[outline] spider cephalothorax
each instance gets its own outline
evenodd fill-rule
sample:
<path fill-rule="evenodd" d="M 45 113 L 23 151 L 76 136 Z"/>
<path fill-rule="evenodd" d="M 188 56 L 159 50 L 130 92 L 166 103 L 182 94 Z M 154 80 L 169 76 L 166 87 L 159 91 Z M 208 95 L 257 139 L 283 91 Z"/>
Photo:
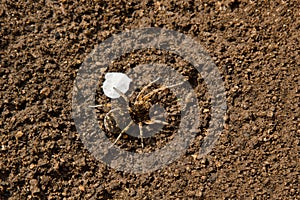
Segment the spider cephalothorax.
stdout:
<path fill-rule="evenodd" d="M 162 93 L 164 90 L 168 90 L 164 87 L 160 87 L 156 85 L 151 87 L 150 86 L 152 85 L 147 85 L 149 86 L 146 86 L 140 91 L 135 95 L 134 94 L 132 99 L 130 99 L 130 100 L 128 109 L 132 118 L 135 122 L 136 123 L 150 124 L 151 122 L 150 115 L 149 117 L 150 110 L 154 104 L 159 103 L 160 98 L 159 100 L 158 97 L 157 99 L 158 93 Z"/>

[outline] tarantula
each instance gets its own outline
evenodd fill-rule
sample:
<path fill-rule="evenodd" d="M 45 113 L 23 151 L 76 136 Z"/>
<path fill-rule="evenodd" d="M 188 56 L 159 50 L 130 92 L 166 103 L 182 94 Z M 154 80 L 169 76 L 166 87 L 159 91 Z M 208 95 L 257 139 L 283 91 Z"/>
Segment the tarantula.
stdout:
<path fill-rule="evenodd" d="M 126 109 L 130 112 L 128 113 L 134 114 L 133 120 L 130 121 L 125 128 L 121 131 L 116 139 L 111 146 L 111 147 L 117 143 L 124 133 L 129 130 L 130 127 L 135 123 L 137 123 L 139 128 L 139 136 L 141 140 L 141 145 L 143 149 L 144 147 L 143 136 L 143 124 L 149 125 L 154 124 L 156 123 L 165 125 L 169 125 L 170 124 L 166 122 L 158 119 L 162 116 L 160 115 L 150 118 L 149 115 L 144 113 L 149 113 L 150 108 L 153 106 L 152 99 L 153 95 L 155 94 L 169 89 L 180 85 L 184 83 L 183 82 L 176 84 L 168 86 L 161 86 L 155 89 L 148 93 L 145 93 L 147 89 L 148 89 L 155 84 L 154 83 L 158 81 L 159 79 L 159 78 L 151 82 L 142 88 L 141 90 L 137 95 L 133 103 L 129 100 L 127 96 L 117 88 L 113 87 L 114 90 L 125 100 L 126 104 Z M 104 118 L 104 124 L 108 124 L 106 119 L 110 118 L 109 115 L 115 111 L 119 110 L 123 110 L 120 108 L 116 108 L 111 110 L 107 113 L 106 114 Z M 103 105 L 96 105 L 94 106 L 89 106 L 92 107 L 100 107 Z"/>

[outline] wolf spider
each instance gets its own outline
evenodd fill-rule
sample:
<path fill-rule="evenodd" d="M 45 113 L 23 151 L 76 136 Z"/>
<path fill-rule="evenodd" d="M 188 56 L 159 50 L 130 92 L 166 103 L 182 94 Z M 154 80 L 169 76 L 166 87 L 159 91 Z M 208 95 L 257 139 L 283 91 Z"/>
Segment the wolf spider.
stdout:
<path fill-rule="evenodd" d="M 149 113 L 150 108 L 153 106 L 151 100 L 154 94 L 180 85 L 184 83 L 183 82 L 176 84 L 168 86 L 161 86 L 158 88 L 154 89 L 150 92 L 145 94 L 146 90 L 150 88 L 153 84 L 159 80 L 159 78 L 149 83 L 141 89 L 141 90 L 137 95 L 133 103 L 131 103 L 127 96 L 117 88 L 113 86 L 113 88 L 125 101 L 127 106 L 126 107 L 129 112 L 135 116 L 125 128 L 121 131 L 116 139 L 110 147 L 114 146 L 119 140 L 125 132 L 129 130 L 129 129 L 135 122 L 138 124 L 139 130 L 139 136 L 141 140 L 141 145 L 143 149 L 144 147 L 143 136 L 143 124 L 149 125 L 154 124 L 156 123 L 166 125 L 170 125 L 167 122 L 157 119 L 161 117 L 161 115 L 159 115 L 150 119 L 149 115 L 144 113 Z M 119 110 L 121 110 L 121 108 L 116 108 L 111 110 L 107 113 L 106 114 L 104 118 L 104 124 L 108 124 L 107 119 L 112 112 Z M 96 105 L 94 106 L 89 106 L 92 107 L 102 107 L 102 105 Z"/>

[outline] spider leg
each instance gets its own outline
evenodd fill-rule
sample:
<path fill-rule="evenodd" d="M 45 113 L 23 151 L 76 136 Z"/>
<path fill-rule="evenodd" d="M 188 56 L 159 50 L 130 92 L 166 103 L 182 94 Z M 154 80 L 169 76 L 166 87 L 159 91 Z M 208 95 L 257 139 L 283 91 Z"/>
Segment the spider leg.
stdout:
<path fill-rule="evenodd" d="M 117 88 L 115 87 L 112 88 L 128 103 L 129 103 L 129 101 L 126 95 L 121 91 Z"/>
<path fill-rule="evenodd" d="M 129 105 L 129 100 L 125 94 L 117 88 L 113 87 L 114 90 L 125 100 L 128 111 L 131 111 L 131 109 Z"/>
<path fill-rule="evenodd" d="M 114 146 L 116 144 L 123 134 L 124 133 L 130 128 L 130 126 L 134 124 L 134 123 L 132 120 L 120 133 L 116 140 L 114 142 L 110 147 Z"/>
<path fill-rule="evenodd" d="M 148 84 L 142 88 L 142 89 L 139 93 L 137 97 L 138 100 L 139 98 L 139 96 L 148 88 L 154 83 L 158 81 L 160 78 L 158 78 Z"/>
<path fill-rule="evenodd" d="M 150 120 L 145 122 L 145 124 L 152 125 L 150 124 L 160 123 L 158 124 L 170 125 L 166 122 L 161 120 L 152 119 Z"/>
<path fill-rule="evenodd" d="M 183 84 L 185 82 L 179 82 L 181 83 L 170 85 L 171 86 L 167 86 L 167 88 L 171 88 L 176 87 Z"/>
<path fill-rule="evenodd" d="M 143 97 L 144 99 L 148 99 L 149 98 L 155 93 L 160 91 L 161 90 L 168 88 L 172 88 L 183 84 L 185 82 L 180 82 L 180 83 L 168 86 L 163 86 L 159 88 L 155 89 Z"/>
<path fill-rule="evenodd" d="M 164 117 L 165 115 L 166 114 L 162 113 L 161 114 L 151 117 L 151 119 L 144 122 L 145 124 L 149 125 L 157 123 L 161 124 L 168 125 L 168 123 L 164 121 L 158 119 Z"/>
<path fill-rule="evenodd" d="M 103 107 L 103 105 L 99 104 L 101 105 L 90 105 L 87 107 L 94 108 L 99 107 Z"/>
<path fill-rule="evenodd" d="M 139 126 L 139 127 L 141 142 L 142 148 L 144 148 L 143 139 L 143 135 L 142 124 L 140 121 Z"/>

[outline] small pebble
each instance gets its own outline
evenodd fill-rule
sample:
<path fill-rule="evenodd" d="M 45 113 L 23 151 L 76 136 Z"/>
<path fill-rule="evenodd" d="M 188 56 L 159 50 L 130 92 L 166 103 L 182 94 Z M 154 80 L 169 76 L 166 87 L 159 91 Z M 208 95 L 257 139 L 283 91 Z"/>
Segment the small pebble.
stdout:
<path fill-rule="evenodd" d="M 206 108 L 206 109 L 203 110 L 203 113 L 208 113 L 210 110 Z"/>
<path fill-rule="evenodd" d="M 18 131 L 15 136 L 17 139 L 22 137 L 24 135 L 22 131 Z"/>
<path fill-rule="evenodd" d="M 49 95 L 51 91 L 48 87 L 43 88 L 40 92 L 40 94 L 47 96 L 49 96 Z"/>
<path fill-rule="evenodd" d="M 85 190 L 84 186 L 80 185 L 79 188 L 79 190 L 84 191 L 85 191 Z"/>

